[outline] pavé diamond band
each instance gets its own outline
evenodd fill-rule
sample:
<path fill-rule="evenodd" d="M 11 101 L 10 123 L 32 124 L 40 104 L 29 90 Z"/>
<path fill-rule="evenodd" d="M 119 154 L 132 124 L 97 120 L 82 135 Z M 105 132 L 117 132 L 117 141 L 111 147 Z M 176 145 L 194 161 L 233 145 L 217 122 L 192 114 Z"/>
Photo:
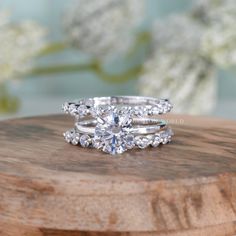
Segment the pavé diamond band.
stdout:
<path fill-rule="evenodd" d="M 144 148 L 150 146 L 156 147 L 160 144 L 165 144 L 170 142 L 173 133 L 164 120 L 158 119 L 154 116 L 169 112 L 173 107 L 167 99 L 158 99 L 146 97 L 128 96 L 117 96 L 113 97 L 104 97 L 84 99 L 75 102 L 71 102 L 63 104 L 63 111 L 75 117 L 75 124 L 73 129 L 68 131 L 64 135 L 66 141 L 75 145 L 79 144 L 84 147 L 94 147 L 110 154 L 119 154 L 135 147 Z"/>
<path fill-rule="evenodd" d="M 146 115 L 157 115 L 166 113 L 171 111 L 172 106 L 168 99 L 159 99 L 147 97 L 133 96 L 114 96 L 112 97 L 98 97 L 78 100 L 77 102 L 67 102 L 63 104 L 63 111 L 73 116 L 80 117 L 78 118 L 84 117 L 88 115 L 92 115 L 94 117 L 101 115 L 114 106 L 118 107 L 121 106 L 121 110 L 123 113 L 128 112 L 133 116 L 138 116 L 142 117 Z"/>

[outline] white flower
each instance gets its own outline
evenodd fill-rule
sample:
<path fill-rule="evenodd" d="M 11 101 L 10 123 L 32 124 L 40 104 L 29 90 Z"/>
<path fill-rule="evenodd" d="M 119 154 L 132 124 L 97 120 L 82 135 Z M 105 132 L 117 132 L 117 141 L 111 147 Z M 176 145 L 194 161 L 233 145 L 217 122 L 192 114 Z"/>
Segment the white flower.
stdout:
<path fill-rule="evenodd" d="M 145 11 L 145 0 L 105 0 L 101 1 L 93 0 L 88 1 L 86 0 L 77 0 L 67 13 L 65 19 L 65 29 L 69 41 L 83 51 L 92 55 L 98 58 L 106 59 L 117 54 L 123 54 L 130 48 L 133 39 L 131 31 L 138 25 L 144 17 Z"/>
<path fill-rule="evenodd" d="M 17 24 L 9 24 L 8 14 L 3 11 L 0 15 L 0 69 L 0 83 L 8 79 L 15 78 L 21 76 L 26 73 L 31 69 L 32 63 L 32 59 L 45 45 L 43 38 L 45 34 L 45 31 L 42 27 L 35 23 L 30 21 Z"/>
<path fill-rule="evenodd" d="M 213 62 L 222 67 L 228 67 L 236 65 L 236 2 L 229 2 L 223 5 L 210 14 L 210 18 L 211 20 L 207 28 L 202 40 L 202 47 L 203 53 L 207 55 Z"/>
<path fill-rule="evenodd" d="M 170 99 L 174 105 L 174 111 L 195 114 L 206 113 L 210 111 L 214 105 L 216 89 L 215 70 L 211 63 L 200 54 L 200 46 L 202 31 L 201 26 L 193 22 L 187 17 L 174 16 L 163 22 L 157 22 L 154 26 L 152 33 L 153 41 L 152 56 L 148 59 L 144 65 L 144 69 L 139 81 L 139 90 L 142 95 L 164 98 L 170 98 Z"/>
<path fill-rule="evenodd" d="M 167 51 L 171 52 L 176 51 L 182 52 L 180 51 L 188 52 L 199 51 L 202 33 L 203 29 L 201 25 L 194 22 L 189 18 L 185 16 L 180 15 L 173 15 L 166 20 L 154 22 L 152 30 L 152 42 L 154 54 L 158 51 Z"/>
<path fill-rule="evenodd" d="M 207 24 L 208 24 L 211 22 L 212 18 L 212 14 L 220 8 L 228 4 L 235 4 L 235 0 L 195 0 L 192 8 L 190 11 L 191 15 L 197 20 L 202 23 Z"/>

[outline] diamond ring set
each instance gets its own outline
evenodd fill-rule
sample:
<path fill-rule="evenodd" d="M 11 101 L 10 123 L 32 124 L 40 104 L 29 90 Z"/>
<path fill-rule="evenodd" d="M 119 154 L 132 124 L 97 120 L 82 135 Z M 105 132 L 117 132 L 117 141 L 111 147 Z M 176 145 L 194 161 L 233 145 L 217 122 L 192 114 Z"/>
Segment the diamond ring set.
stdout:
<path fill-rule="evenodd" d="M 130 149 L 137 147 L 143 149 L 149 146 L 156 147 L 162 144 L 166 144 L 170 142 L 173 135 L 172 129 L 168 126 L 166 121 L 158 118 L 160 115 L 169 112 L 173 107 L 167 99 L 158 99 L 149 97 L 131 96 L 114 96 L 112 97 L 99 97 L 83 99 L 73 102 L 67 102 L 63 104 L 63 111 L 68 114 L 75 117 L 75 123 L 73 128 L 64 133 L 64 137 L 67 142 L 75 145 L 79 145 L 83 147 L 91 147 L 99 149 L 110 154 L 120 154 Z"/>

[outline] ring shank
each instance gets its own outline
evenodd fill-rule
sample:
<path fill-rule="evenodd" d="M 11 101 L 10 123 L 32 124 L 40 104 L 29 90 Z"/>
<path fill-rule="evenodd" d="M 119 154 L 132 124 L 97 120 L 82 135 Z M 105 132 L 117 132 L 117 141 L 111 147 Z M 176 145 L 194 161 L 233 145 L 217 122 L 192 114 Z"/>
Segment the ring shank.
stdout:
<path fill-rule="evenodd" d="M 165 129 L 167 126 L 167 122 L 164 120 L 157 119 L 153 118 L 135 118 L 133 121 L 133 127 L 132 127 L 130 132 L 134 134 L 152 134 Z M 89 119 L 91 120 L 85 120 L 76 122 L 75 125 L 76 128 L 78 132 L 89 134 L 94 134 L 95 130 L 95 127 L 97 123 L 97 121 L 93 119 Z"/>
<path fill-rule="evenodd" d="M 172 130 L 168 126 L 166 121 L 157 118 L 157 115 L 161 115 L 170 112 L 173 107 L 168 99 L 159 99 L 150 97 L 128 96 L 113 96 L 109 97 L 99 97 L 82 99 L 74 102 L 66 102 L 62 107 L 63 111 L 68 114 L 75 117 L 75 127 L 71 130 L 67 131 L 64 135 L 66 141 L 74 145 L 80 144 L 83 147 L 87 147 L 91 146 L 110 154 L 120 154 L 135 147 L 138 147 L 142 149 L 150 146 L 157 147 L 160 143 L 165 144 L 171 141 L 173 134 Z"/>
<path fill-rule="evenodd" d="M 92 106 L 107 105 L 155 105 L 161 102 L 169 102 L 169 100 L 167 99 L 160 99 L 148 97 L 134 96 L 113 96 L 109 97 L 97 97 L 85 99 L 81 100 L 83 104 L 91 104 Z"/>

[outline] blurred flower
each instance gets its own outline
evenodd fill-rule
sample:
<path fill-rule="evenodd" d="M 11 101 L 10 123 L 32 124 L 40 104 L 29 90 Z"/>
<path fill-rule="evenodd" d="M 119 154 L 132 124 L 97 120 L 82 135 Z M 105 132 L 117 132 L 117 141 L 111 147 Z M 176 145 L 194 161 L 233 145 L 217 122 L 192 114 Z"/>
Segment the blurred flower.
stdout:
<path fill-rule="evenodd" d="M 190 12 L 193 17 L 200 22 L 208 25 L 211 20 L 211 15 L 217 8 L 222 7 L 223 4 L 228 1 L 233 1 L 231 0 L 195 0 L 192 8 Z"/>
<path fill-rule="evenodd" d="M 163 21 L 158 21 L 154 22 L 151 34 L 152 34 L 152 39 L 153 43 L 152 44 L 154 53 L 161 51 L 176 52 L 181 52 L 183 51 L 187 53 L 199 52 L 200 45 L 203 29 L 201 25 L 196 23 L 186 16 L 178 15 L 174 15 Z"/>
<path fill-rule="evenodd" d="M 8 79 L 15 78 L 21 76 L 26 73 L 31 69 L 32 64 L 31 60 L 45 45 L 43 38 L 46 32 L 44 28 L 33 22 L 29 21 L 18 24 L 13 24 L 9 23 L 9 18 L 7 12 L 0 12 L 0 74 L 0 83 Z"/>
<path fill-rule="evenodd" d="M 229 1 L 225 1 L 223 5 L 214 10 L 210 15 L 210 22 L 203 37 L 202 42 L 203 53 L 207 55 L 214 63 L 222 67 L 236 66 L 236 2 Z"/>
<path fill-rule="evenodd" d="M 132 31 L 141 21 L 144 17 L 145 11 L 145 0 L 105 0 L 101 1 L 93 0 L 88 1 L 86 0 L 77 0 L 74 5 L 71 6 L 65 17 L 65 30 L 68 36 L 68 40 L 75 46 L 88 53 L 98 58 L 106 59 L 116 54 L 121 55 L 125 53 L 130 47 L 133 40 Z"/>
<path fill-rule="evenodd" d="M 155 97 L 170 98 L 173 103 L 175 108 L 175 112 L 185 112 L 193 114 L 206 113 L 210 111 L 214 105 L 216 89 L 215 69 L 209 61 L 200 54 L 200 50 L 201 36 L 203 31 L 202 27 L 194 22 L 190 18 L 183 16 L 173 16 L 163 22 L 155 22 L 152 32 L 153 41 L 152 56 L 144 63 L 144 69 L 139 81 L 139 89 L 141 94 Z"/>
<path fill-rule="evenodd" d="M 0 27 L 4 26 L 8 23 L 9 13 L 6 11 L 1 11 L 0 14 Z"/>

